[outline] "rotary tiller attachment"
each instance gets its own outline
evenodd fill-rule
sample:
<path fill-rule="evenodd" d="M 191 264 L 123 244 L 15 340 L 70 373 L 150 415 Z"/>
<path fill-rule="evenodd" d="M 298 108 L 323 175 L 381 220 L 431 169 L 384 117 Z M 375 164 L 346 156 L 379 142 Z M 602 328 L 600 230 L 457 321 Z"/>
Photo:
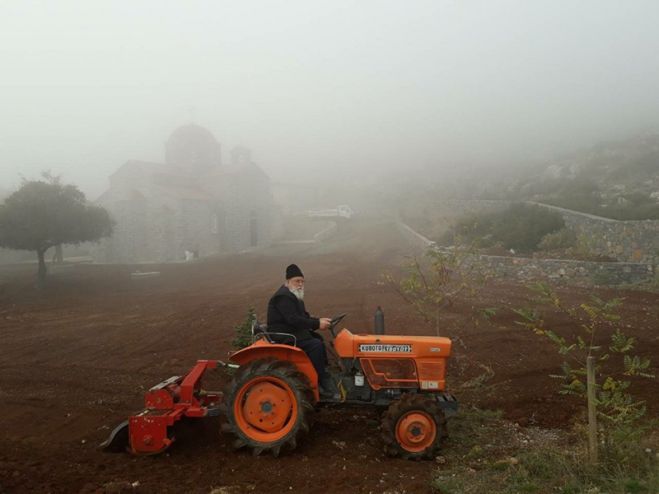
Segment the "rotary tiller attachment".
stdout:
<path fill-rule="evenodd" d="M 218 360 L 199 360 L 186 376 L 174 376 L 151 388 L 145 395 L 145 409 L 116 426 L 106 440 L 98 446 L 105 451 L 114 452 L 128 451 L 137 455 L 146 455 L 157 454 L 168 448 L 175 440 L 171 428 L 181 417 L 201 418 L 219 415 L 219 407 L 222 401 L 222 393 L 206 391 L 201 388 L 201 379 L 205 371 L 219 367 L 238 367 Z"/>
<path fill-rule="evenodd" d="M 114 428 L 107 439 L 99 445 L 99 448 L 107 452 L 122 452 L 127 450 L 129 442 L 129 420 L 125 420 Z"/>

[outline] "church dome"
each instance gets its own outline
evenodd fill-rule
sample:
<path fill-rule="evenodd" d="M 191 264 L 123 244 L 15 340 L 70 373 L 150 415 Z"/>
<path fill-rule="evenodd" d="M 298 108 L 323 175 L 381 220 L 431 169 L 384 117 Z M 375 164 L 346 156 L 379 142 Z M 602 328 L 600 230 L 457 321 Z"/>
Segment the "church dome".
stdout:
<path fill-rule="evenodd" d="M 184 168 L 187 168 L 190 172 L 197 173 L 209 172 L 214 168 L 220 165 L 221 148 L 219 143 L 210 131 L 200 126 L 193 124 L 178 127 L 170 136 L 166 142 L 165 147 L 165 160 L 167 164 Z"/>

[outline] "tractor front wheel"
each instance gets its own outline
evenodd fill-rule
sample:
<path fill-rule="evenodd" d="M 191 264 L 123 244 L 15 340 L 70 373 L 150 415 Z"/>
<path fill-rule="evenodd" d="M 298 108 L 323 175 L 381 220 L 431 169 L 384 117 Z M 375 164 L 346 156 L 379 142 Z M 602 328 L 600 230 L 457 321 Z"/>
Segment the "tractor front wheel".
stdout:
<path fill-rule="evenodd" d="M 307 378 L 292 363 L 273 359 L 265 359 L 255 361 L 239 369 L 226 394 L 226 414 L 227 422 L 222 429 L 231 432 L 237 437 L 234 443 L 235 448 L 250 447 L 255 455 L 269 450 L 276 458 L 283 448 L 294 449 L 300 437 L 309 431 L 310 416 L 313 411 L 313 393 Z"/>
<path fill-rule="evenodd" d="M 432 459 L 437 453 L 442 444 L 447 437 L 446 419 L 442 410 L 434 397 L 422 394 L 406 393 L 397 401 L 390 405 L 382 420 L 382 432 L 385 443 L 385 451 L 391 456 L 398 456 L 408 459 Z"/>

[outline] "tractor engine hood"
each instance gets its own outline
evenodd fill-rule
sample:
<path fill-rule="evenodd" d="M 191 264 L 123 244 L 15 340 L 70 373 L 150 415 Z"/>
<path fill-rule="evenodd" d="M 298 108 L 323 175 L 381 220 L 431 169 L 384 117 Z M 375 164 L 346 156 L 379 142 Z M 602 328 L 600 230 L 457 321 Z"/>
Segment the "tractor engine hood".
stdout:
<path fill-rule="evenodd" d="M 381 357 L 438 358 L 446 358 L 450 356 L 452 343 L 450 339 L 445 337 L 416 336 L 402 335 L 376 335 L 354 334 L 344 327 L 336 337 L 334 341 L 334 346 L 337 353 L 341 358 Z"/>

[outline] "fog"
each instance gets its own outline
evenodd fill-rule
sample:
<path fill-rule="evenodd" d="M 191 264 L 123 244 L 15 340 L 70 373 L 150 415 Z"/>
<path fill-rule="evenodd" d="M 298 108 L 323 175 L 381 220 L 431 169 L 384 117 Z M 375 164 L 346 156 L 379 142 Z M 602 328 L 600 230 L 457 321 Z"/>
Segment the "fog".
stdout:
<path fill-rule="evenodd" d="M 332 182 L 340 173 L 358 177 L 433 166 L 449 169 L 466 164 L 489 166 L 538 160 L 600 141 L 654 128 L 659 124 L 659 2 L 653 1 L 383 1 L 220 1 L 4 1 L 0 5 L 0 188 L 15 188 L 22 176 L 33 178 L 46 168 L 78 185 L 93 198 L 107 188 L 107 176 L 128 159 L 162 161 L 164 141 L 175 127 L 192 121 L 209 129 L 222 144 L 225 161 L 233 145 L 251 147 L 255 161 L 275 180 Z"/>

